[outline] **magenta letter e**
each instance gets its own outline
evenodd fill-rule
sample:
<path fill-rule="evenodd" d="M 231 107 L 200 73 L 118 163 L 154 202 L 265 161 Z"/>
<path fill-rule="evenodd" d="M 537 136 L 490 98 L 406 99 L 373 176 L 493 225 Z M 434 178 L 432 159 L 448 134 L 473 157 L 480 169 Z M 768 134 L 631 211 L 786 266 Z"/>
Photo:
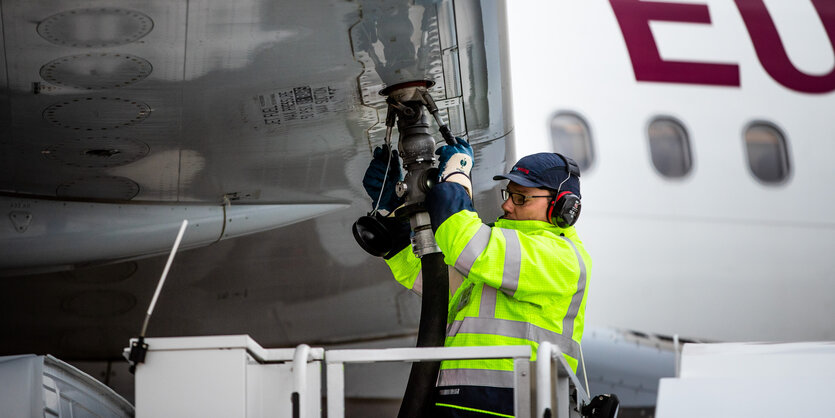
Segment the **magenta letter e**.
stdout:
<path fill-rule="evenodd" d="M 666 61 L 661 58 L 649 25 L 650 20 L 663 21 L 711 24 L 708 5 L 641 1 L 637 0 L 609 0 L 620 26 L 631 58 L 636 80 L 642 81 L 684 83 L 729 86 L 740 86 L 739 66 L 735 64 L 703 63 L 680 61 Z"/>

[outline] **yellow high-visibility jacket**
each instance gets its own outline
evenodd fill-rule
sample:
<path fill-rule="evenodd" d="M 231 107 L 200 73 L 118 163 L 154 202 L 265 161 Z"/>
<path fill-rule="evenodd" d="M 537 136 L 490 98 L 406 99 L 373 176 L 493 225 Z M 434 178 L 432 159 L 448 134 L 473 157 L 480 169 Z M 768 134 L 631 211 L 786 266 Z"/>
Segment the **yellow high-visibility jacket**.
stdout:
<path fill-rule="evenodd" d="M 447 331 L 445 346 L 531 345 L 535 357 L 539 342 L 548 341 L 560 347 L 572 368 L 576 371 L 584 325 L 584 315 L 592 262 L 574 227 L 560 228 L 542 221 L 519 221 L 500 219 L 492 227 L 484 224 L 469 203 L 459 210 L 438 216 L 433 215 L 433 225 L 438 221 L 435 237 L 448 265 L 453 266 L 463 277 L 463 281 L 450 298 Z M 509 359 L 494 360 L 455 360 L 442 362 L 438 386 L 467 385 L 513 388 L 513 362 Z M 409 246 L 386 261 L 398 282 L 420 293 L 422 283 L 420 259 L 415 256 Z"/>

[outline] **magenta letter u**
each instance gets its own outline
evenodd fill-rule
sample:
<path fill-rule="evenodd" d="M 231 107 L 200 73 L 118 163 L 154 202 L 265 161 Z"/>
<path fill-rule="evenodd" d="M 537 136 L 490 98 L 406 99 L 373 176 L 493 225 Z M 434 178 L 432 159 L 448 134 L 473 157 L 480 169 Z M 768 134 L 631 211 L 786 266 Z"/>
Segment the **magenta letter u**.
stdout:
<path fill-rule="evenodd" d="M 835 67 L 827 74 L 818 76 L 804 73 L 795 68 L 789 59 L 778 33 L 763 0 L 735 0 L 737 6 L 747 28 L 759 59 L 763 67 L 772 78 L 787 88 L 806 93 L 827 93 L 835 90 Z M 811 0 L 822 22 L 834 54 L 835 46 L 832 41 L 835 34 L 835 3 L 831 0 Z"/>

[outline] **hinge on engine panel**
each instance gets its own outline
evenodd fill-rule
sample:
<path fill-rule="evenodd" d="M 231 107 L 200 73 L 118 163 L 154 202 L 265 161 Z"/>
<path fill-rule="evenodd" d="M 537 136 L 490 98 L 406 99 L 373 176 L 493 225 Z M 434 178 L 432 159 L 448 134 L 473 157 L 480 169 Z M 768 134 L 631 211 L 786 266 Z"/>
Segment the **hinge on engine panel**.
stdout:
<path fill-rule="evenodd" d="M 251 190 L 247 191 L 242 191 L 227 193 L 224 196 L 224 200 L 227 199 L 230 201 L 232 201 L 258 199 L 260 198 L 261 190 Z"/>

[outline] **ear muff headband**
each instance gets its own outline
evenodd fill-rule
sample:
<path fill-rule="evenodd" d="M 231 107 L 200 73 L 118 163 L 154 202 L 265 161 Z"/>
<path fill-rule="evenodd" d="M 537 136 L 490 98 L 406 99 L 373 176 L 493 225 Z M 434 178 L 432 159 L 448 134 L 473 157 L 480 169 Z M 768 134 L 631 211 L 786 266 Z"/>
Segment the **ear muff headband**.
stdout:
<path fill-rule="evenodd" d="M 569 174 L 579 178 L 580 174 L 579 166 L 574 160 L 563 155 L 559 153 L 554 153 L 564 160 L 568 168 L 567 170 Z"/>
<path fill-rule="evenodd" d="M 562 191 L 558 189 L 557 193 L 548 208 L 547 219 L 553 224 L 562 228 L 573 226 L 576 222 L 579 216 L 581 205 L 579 197 L 570 191 Z M 578 178 L 580 177 L 579 165 L 572 159 L 558 153 L 554 153 L 565 161 L 568 173 L 566 179 L 560 184 L 560 188 L 572 175 Z M 554 210 L 558 206 L 557 212 L 555 217 Z"/>

